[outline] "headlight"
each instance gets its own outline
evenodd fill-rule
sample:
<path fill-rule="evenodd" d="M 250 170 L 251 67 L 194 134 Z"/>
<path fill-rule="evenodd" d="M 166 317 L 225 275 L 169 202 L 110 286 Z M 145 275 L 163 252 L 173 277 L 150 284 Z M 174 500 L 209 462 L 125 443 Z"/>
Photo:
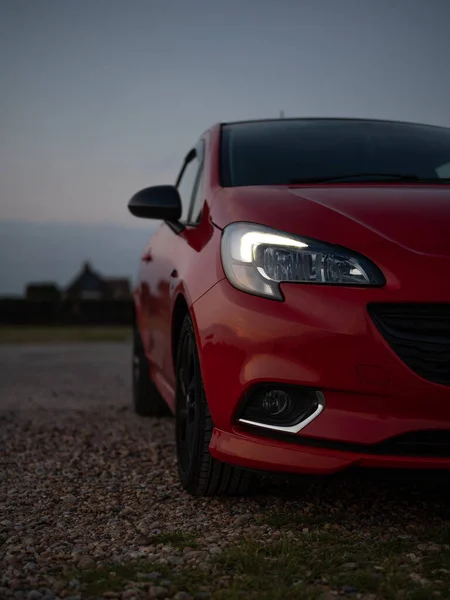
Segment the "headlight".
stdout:
<path fill-rule="evenodd" d="M 222 262 L 226 276 L 233 286 L 246 292 L 279 300 L 284 299 L 278 285 L 283 282 L 352 286 L 384 285 L 385 281 L 381 271 L 368 259 L 349 250 L 317 241 L 280 232 L 265 226 L 248 223 L 232 223 L 224 229 L 221 245 Z"/>

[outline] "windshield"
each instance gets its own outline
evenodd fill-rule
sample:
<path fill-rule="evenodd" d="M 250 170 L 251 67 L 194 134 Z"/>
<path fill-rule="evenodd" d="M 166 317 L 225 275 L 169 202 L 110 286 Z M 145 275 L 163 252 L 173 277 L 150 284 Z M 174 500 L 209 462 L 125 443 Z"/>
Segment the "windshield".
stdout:
<path fill-rule="evenodd" d="M 450 176 L 450 129 L 430 126 L 395 122 L 337 119 L 280 119 L 278 120 L 229 124 L 222 127 L 221 153 L 221 174 L 223 186 L 283 185 L 332 181 L 343 184 L 353 180 L 360 182 L 377 182 L 429 181 L 443 184 Z"/>

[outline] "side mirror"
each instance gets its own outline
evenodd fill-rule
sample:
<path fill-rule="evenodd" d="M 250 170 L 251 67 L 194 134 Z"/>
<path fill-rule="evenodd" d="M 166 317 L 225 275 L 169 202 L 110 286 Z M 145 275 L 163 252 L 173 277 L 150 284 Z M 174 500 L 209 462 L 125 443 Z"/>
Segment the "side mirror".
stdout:
<path fill-rule="evenodd" d="M 176 222 L 180 219 L 182 212 L 181 198 L 176 187 L 169 185 L 162 185 L 145 188 L 133 195 L 128 204 L 128 209 L 134 216 L 143 218 L 154 219 L 158 219 L 172 222 Z"/>

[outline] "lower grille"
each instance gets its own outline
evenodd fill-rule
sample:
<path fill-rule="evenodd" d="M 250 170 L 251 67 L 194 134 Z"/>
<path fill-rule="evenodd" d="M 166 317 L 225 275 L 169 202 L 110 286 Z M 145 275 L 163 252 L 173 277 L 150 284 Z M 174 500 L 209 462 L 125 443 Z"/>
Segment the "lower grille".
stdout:
<path fill-rule="evenodd" d="M 368 310 L 375 324 L 383 336 L 402 361 L 415 373 L 427 380 L 444 385 L 450 386 L 450 304 L 369 304 Z"/>
<path fill-rule="evenodd" d="M 385 455 L 413 456 L 422 457 L 435 457 L 446 458 L 450 457 L 450 431 L 446 430 L 429 430 L 427 431 L 411 432 L 388 440 L 376 446 L 375 453 Z"/>
<path fill-rule="evenodd" d="M 279 440 L 304 447 L 320 448 L 358 454 L 385 456 L 436 458 L 450 458 L 450 430 L 423 430 L 410 432 L 396 436 L 375 444 L 367 444 L 306 437 L 302 435 L 294 435 L 279 431 L 269 430 L 254 426 L 249 426 L 245 429 L 252 429 L 256 436 Z"/>

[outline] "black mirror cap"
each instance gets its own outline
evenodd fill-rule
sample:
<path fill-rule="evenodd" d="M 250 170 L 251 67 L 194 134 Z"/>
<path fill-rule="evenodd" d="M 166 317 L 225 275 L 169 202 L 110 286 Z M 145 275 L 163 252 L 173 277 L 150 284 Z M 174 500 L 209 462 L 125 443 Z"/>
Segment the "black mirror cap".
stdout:
<path fill-rule="evenodd" d="M 134 216 L 142 218 L 163 220 L 167 221 L 176 222 L 181 218 L 182 210 L 181 199 L 176 187 L 171 185 L 162 185 L 145 188 L 133 195 L 128 204 L 128 209 Z"/>

